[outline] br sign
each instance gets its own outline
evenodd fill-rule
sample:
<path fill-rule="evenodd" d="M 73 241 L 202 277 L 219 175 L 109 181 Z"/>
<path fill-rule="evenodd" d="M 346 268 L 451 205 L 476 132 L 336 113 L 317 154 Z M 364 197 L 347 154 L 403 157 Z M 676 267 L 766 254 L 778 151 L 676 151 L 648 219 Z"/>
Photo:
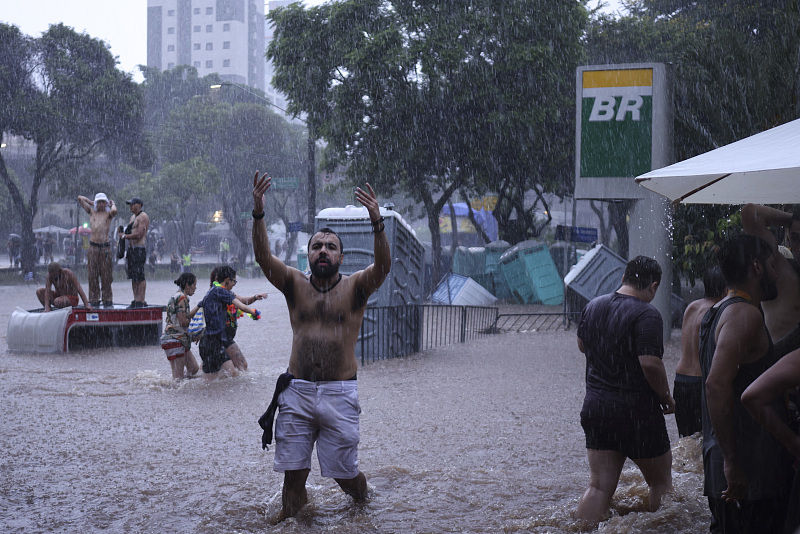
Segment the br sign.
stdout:
<path fill-rule="evenodd" d="M 659 107 L 666 97 L 666 91 L 658 85 L 665 79 L 664 64 L 638 64 L 579 68 L 577 74 L 577 122 L 576 143 L 578 151 L 576 165 L 576 198 L 637 198 L 640 193 L 632 184 L 632 178 L 653 168 L 654 158 L 665 137 L 656 128 L 665 120 Z"/>

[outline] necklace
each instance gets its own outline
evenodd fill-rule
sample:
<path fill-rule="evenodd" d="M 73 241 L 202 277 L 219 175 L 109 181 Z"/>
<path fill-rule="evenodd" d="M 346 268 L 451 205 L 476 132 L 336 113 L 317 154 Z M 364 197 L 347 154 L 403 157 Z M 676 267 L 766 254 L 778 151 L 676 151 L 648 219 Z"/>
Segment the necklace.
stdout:
<path fill-rule="evenodd" d="M 752 302 L 752 298 L 747 292 L 735 289 L 730 289 L 727 294 L 728 297 L 740 297 L 749 302 Z"/>
<path fill-rule="evenodd" d="M 320 288 L 314 284 L 313 279 L 313 275 L 309 276 L 309 281 L 315 290 L 320 293 L 326 293 L 332 290 L 340 282 L 342 278 L 342 274 L 340 272 L 337 280 L 332 285 L 327 288 Z"/>

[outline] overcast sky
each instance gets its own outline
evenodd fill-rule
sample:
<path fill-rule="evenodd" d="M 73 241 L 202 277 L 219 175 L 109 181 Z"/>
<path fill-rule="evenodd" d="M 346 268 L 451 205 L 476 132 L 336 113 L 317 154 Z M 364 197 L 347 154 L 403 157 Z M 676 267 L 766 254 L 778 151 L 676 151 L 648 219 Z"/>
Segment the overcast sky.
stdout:
<path fill-rule="evenodd" d="M 37 38 L 52 24 L 62 22 L 80 32 L 85 32 L 108 43 L 112 54 L 118 58 L 121 69 L 134 75 L 135 81 L 141 81 L 141 76 L 135 66 L 146 63 L 146 0 L 0 0 L 0 21 L 18 26 L 23 33 Z M 619 7 L 619 0 L 605 0 L 608 11 L 616 11 Z M 312 0 L 304 3 L 313 5 L 322 4 L 322 0 Z M 591 0 L 590 5 L 595 5 L 597 0 Z"/>

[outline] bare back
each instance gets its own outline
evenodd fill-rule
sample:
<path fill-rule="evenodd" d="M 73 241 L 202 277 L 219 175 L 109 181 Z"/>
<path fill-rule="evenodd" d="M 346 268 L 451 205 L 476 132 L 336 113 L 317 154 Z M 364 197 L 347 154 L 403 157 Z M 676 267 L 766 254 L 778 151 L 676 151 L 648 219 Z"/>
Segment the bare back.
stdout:
<path fill-rule="evenodd" d="M 707 311 L 721 299 L 715 298 L 703 298 L 691 302 L 687 307 L 684 313 L 681 331 L 681 356 L 676 368 L 676 373 L 689 376 L 701 376 L 701 369 L 699 359 L 699 331 L 702 320 Z"/>
<path fill-rule="evenodd" d="M 55 279 L 51 279 L 48 275 L 47 284 L 48 288 L 52 283 L 53 289 L 52 293 L 54 299 L 61 296 L 79 296 L 79 283 L 77 278 L 71 270 L 64 268 Z"/>
<path fill-rule="evenodd" d="M 364 290 L 357 287 L 356 281 L 358 273 L 352 276 L 342 276 L 339 282 L 327 292 L 319 292 L 299 270 L 289 268 L 289 278 L 283 290 L 288 305 L 293 333 L 293 339 L 289 370 L 295 377 L 310 381 L 347 380 L 356 375 L 357 367 L 355 356 L 355 346 L 366 306 L 368 296 Z"/>

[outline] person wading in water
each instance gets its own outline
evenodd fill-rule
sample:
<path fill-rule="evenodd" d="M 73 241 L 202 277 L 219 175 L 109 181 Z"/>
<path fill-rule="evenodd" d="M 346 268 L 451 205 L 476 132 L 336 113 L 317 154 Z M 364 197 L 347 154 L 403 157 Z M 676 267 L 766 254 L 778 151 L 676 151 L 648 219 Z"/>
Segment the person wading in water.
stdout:
<path fill-rule="evenodd" d="M 357 388 L 355 346 L 368 298 L 383 282 L 391 268 L 390 250 L 376 196 L 371 186 L 367 184 L 368 192 L 357 187 L 356 198 L 367 210 L 374 236 L 374 263 L 348 277 L 339 273 L 343 255 L 341 240 L 332 229 L 322 228 L 309 239 L 308 258 L 312 274 L 308 277 L 298 270 L 287 266 L 271 252 L 264 219 L 264 194 L 271 186 L 271 178 L 256 172 L 253 183 L 253 239 L 255 258 L 267 278 L 285 297 L 290 315 L 293 337 L 288 373 L 282 375 L 272 402 L 280 409 L 275 425 L 274 471 L 284 472 L 281 513 L 274 520 L 279 521 L 295 515 L 307 502 L 305 483 L 310 470 L 312 450 L 315 442 L 322 476 L 333 478 L 345 492 L 358 501 L 365 500 L 367 492 L 366 476 L 358 469 L 359 418 L 360 408 Z M 260 422 L 269 436 L 264 445 L 271 440 L 273 405 Z"/>

